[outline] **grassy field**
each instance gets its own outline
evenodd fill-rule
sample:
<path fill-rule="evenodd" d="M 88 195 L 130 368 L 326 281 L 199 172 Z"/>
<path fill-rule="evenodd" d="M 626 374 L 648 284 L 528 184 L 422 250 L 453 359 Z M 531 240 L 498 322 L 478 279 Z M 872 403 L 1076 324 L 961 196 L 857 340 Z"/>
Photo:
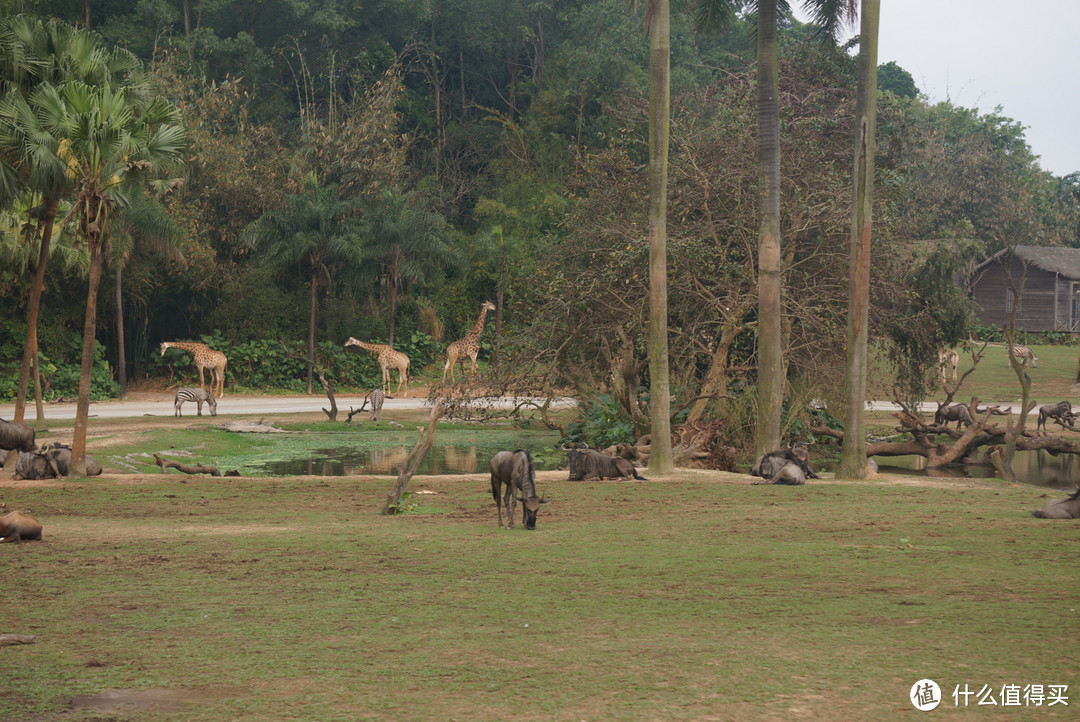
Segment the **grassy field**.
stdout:
<path fill-rule="evenodd" d="M 485 474 L 415 478 L 416 512 L 391 518 L 376 514 L 393 482 L 389 477 L 329 476 L 214 478 L 157 472 L 142 452 L 193 450 L 193 463 L 221 460 L 223 469 L 252 463 L 266 455 L 258 436 L 211 433 L 210 419 L 93 420 L 90 447 L 108 469 L 95 479 L 30 482 L 0 472 L 0 512 L 20 509 L 43 522 L 45 541 L 0 545 L 9 590 L 0 597 L 0 634 L 35 634 L 35 644 L 0 647 L 0 720 L 432 720 L 871 720 L 911 718 L 911 684 L 928 677 L 941 685 L 943 700 L 935 714 L 957 719 L 1074 720 L 1080 703 L 1075 618 L 1080 583 L 1069 565 L 1080 522 L 1035 519 L 1030 512 L 1063 492 L 987 479 L 948 479 L 887 475 L 858 483 L 827 478 L 794 488 L 755 486 L 747 475 L 685 470 L 646 482 L 567 482 L 565 470 L 539 473 L 539 490 L 548 497 L 535 532 L 499 529 Z M 1040 403 L 1069 397 L 1076 364 L 1073 348 L 1046 347 L 1032 375 Z M 1007 363 L 990 354 L 969 382 L 968 398 L 1010 402 Z M 1069 706 L 1001 705 L 1005 685 L 1068 685 Z M 312 415 L 280 419 L 293 427 L 346 434 Z M 954 701 L 953 690 L 978 692 L 991 688 L 997 707 Z M 465 444 L 476 431 L 447 424 L 438 434 Z M 52 421 L 47 438 L 70 437 L 70 423 Z M 425 414 L 412 412 L 394 420 L 412 430 Z M 391 429 L 366 425 L 364 433 L 389 434 Z M 307 447 L 300 435 L 284 449 Z"/>
<path fill-rule="evenodd" d="M 1067 400 L 1080 403 L 1080 393 L 1076 384 L 1080 347 L 1059 345 L 1031 345 L 1038 358 L 1038 368 L 1027 369 L 1032 381 L 1032 397 L 1041 404 Z M 1021 397 L 1021 388 L 1010 366 L 1004 343 L 986 347 L 983 358 L 974 371 L 963 384 L 953 401 L 968 402 L 973 395 L 984 401 L 1012 403 Z M 883 359 L 878 358 L 868 379 L 869 393 L 873 398 L 884 401 L 892 400 L 891 373 Z M 960 352 L 958 375 L 962 375 L 973 366 L 971 354 Z M 932 397 L 941 401 L 945 395 L 940 391 Z"/>
<path fill-rule="evenodd" d="M 539 486 L 548 497 L 536 531 L 499 530 L 485 476 L 416 478 L 422 513 L 387 518 L 376 515 L 391 479 L 330 477 L 217 479 L 176 475 L 118 475 L 90 480 L 29 482 L 0 477 L 0 501 L 38 516 L 45 526 L 45 541 L 0 546 L 9 589 L 0 598 L 1 633 L 36 634 L 35 644 L 5 647 L 0 655 L 0 720 L 460 719 L 465 720 L 910 719 L 909 688 L 919 678 L 935 679 L 946 697 L 937 713 L 961 719 L 1076 719 L 1076 575 L 1068 564 L 1076 545 L 1077 523 L 1034 519 L 1029 511 L 1045 502 L 1041 489 L 992 481 L 885 478 L 864 482 L 817 481 L 795 488 L 753 486 L 745 475 L 688 471 L 648 482 L 570 483 L 563 472 L 542 472 Z M 1067 684 L 1073 695 L 1069 707 L 956 708 L 951 692 L 969 688 Z"/>

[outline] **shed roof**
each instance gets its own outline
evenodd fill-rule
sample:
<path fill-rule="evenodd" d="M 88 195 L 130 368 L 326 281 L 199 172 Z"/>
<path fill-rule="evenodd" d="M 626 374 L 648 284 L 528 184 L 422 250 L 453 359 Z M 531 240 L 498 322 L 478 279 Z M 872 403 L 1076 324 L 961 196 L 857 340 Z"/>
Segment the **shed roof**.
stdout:
<path fill-rule="evenodd" d="M 1040 270 L 1051 273 L 1057 273 L 1066 278 L 1074 280 L 1080 280 L 1080 249 L 1075 248 L 1028 246 L 1016 246 L 1003 249 L 976 266 L 976 271 L 981 271 L 1004 256 L 1011 252 L 1019 260 Z"/>

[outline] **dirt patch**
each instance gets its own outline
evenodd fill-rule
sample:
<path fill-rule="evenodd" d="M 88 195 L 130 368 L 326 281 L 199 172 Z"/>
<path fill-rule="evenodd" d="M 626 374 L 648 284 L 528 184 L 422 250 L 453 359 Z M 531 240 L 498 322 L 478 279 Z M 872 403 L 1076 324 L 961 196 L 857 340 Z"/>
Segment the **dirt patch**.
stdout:
<path fill-rule="evenodd" d="M 111 690 L 92 695 L 80 695 L 72 699 L 71 709 L 88 709 L 98 712 L 109 713 L 125 709 L 153 709 L 169 712 L 181 712 L 190 705 L 211 703 L 240 696 L 236 690 L 218 690 L 179 688 L 151 688 L 143 690 Z"/>

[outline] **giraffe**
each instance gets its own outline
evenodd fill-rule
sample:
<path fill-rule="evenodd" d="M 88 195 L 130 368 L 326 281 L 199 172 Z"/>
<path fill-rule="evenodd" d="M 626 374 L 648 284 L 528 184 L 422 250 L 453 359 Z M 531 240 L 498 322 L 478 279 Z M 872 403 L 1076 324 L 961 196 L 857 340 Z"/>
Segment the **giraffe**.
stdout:
<path fill-rule="evenodd" d="M 200 374 L 200 388 L 205 388 L 204 369 L 210 369 L 211 377 L 211 388 L 207 390 L 215 397 L 220 398 L 224 397 L 224 386 L 227 358 L 223 353 L 209 348 L 206 344 L 194 342 L 161 342 L 160 347 L 162 357 L 168 348 L 173 348 L 188 351 L 192 354 Z"/>
<path fill-rule="evenodd" d="M 356 346 L 375 354 L 382 371 L 382 386 L 385 393 L 390 394 L 390 369 L 397 368 L 399 375 L 398 392 L 404 384 L 406 396 L 408 389 L 408 370 L 410 363 L 408 356 L 388 345 L 383 344 L 365 343 L 351 336 L 344 345 L 345 347 Z"/>
<path fill-rule="evenodd" d="M 447 348 L 447 361 L 444 369 L 443 382 L 448 370 L 450 372 L 451 380 L 454 381 L 454 367 L 460 357 L 467 357 L 471 360 L 472 372 L 474 376 L 478 373 L 477 358 L 479 350 L 478 339 L 483 330 L 487 312 L 496 308 L 494 304 L 486 300 L 481 307 L 480 313 L 472 330 L 462 339 L 451 343 Z"/>

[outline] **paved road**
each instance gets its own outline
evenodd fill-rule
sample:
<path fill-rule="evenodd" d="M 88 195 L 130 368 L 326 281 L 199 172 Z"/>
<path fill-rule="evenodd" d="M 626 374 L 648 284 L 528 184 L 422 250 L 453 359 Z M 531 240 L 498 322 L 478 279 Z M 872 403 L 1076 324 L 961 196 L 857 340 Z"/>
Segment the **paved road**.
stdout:
<path fill-rule="evenodd" d="M 326 396 L 226 396 L 218 401 L 218 416 L 318 412 L 330 406 Z M 174 416 L 173 393 L 153 394 L 138 394 L 130 400 L 91 402 L 90 417 L 107 418 L 154 416 Z M 44 410 L 45 419 L 75 419 L 76 403 L 46 403 Z M 385 399 L 384 410 L 424 408 L 426 401 L 425 397 L 407 398 L 396 397 Z M 346 413 L 351 408 L 358 408 L 363 404 L 364 396 L 335 396 L 340 415 Z M 0 418 L 11 421 L 14 417 L 14 404 L 0 404 Z M 33 422 L 37 417 L 35 404 L 27 405 L 25 422 Z M 185 417 L 196 415 L 196 404 L 188 402 L 181 407 Z M 513 405 L 514 401 L 510 399 L 502 399 L 500 405 Z M 204 406 L 204 417 L 208 413 Z"/>

